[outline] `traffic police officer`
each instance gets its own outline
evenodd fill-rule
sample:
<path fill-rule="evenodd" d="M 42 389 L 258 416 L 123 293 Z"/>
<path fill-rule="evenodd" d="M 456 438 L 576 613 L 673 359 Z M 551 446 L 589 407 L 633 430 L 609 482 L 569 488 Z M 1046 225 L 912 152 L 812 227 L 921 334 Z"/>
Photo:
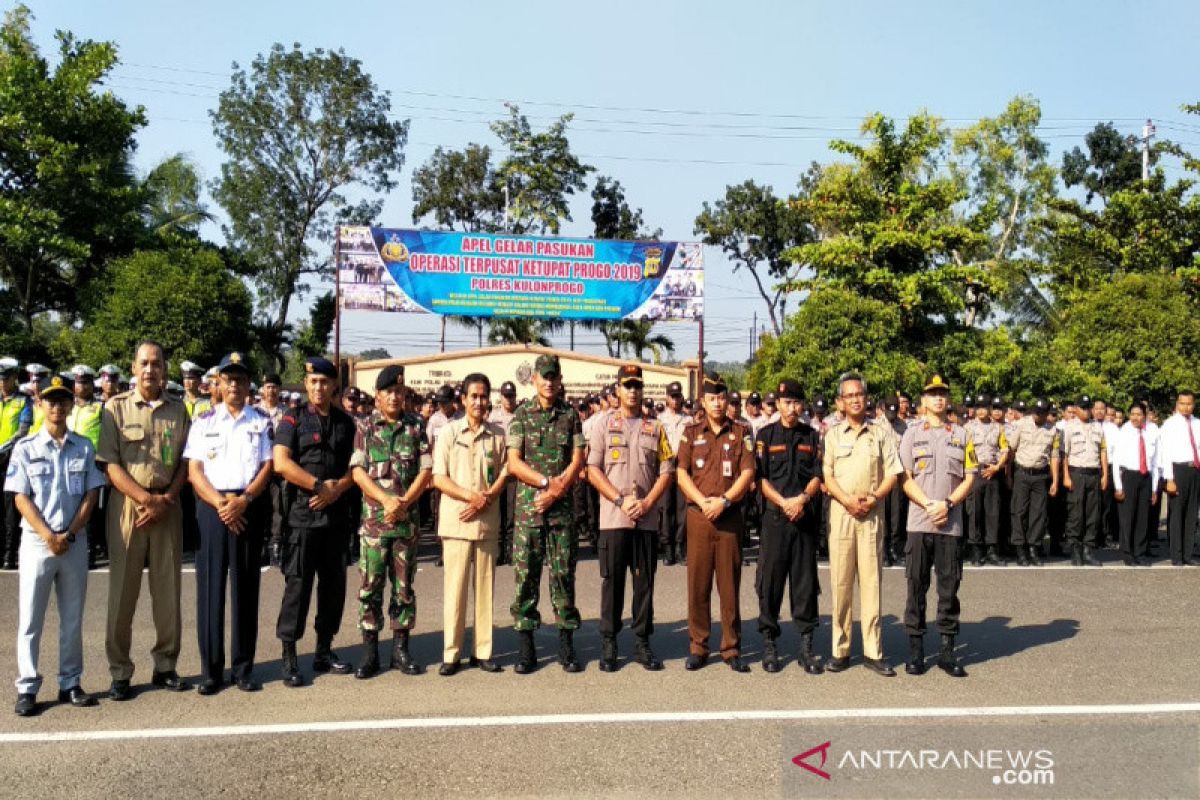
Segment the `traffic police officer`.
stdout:
<path fill-rule="evenodd" d="M 626 571 L 633 574 L 633 629 L 638 641 L 636 661 L 652 672 L 662 668 L 662 662 L 652 653 L 649 638 L 653 631 L 653 597 L 661 497 L 671 489 L 674 454 L 660 422 L 643 418 L 641 400 L 644 383 L 640 365 L 628 364 L 618 369 L 617 380 L 621 408 L 602 414 L 591 432 L 588 451 L 588 477 L 601 496 L 598 556 L 602 581 L 600 630 L 602 637 L 601 671 L 616 671 L 618 654 L 616 638 L 621 628 Z"/>
<path fill-rule="evenodd" d="M 810 675 L 824 672 L 820 659 L 812 650 L 813 633 L 819 622 L 817 601 L 819 592 L 816 557 L 818 532 L 816 510 L 819 506 L 821 491 L 820 437 L 816 430 L 801 419 L 803 394 L 799 383 L 791 379 L 780 382 L 775 396 L 780 412 L 780 419 L 763 427 L 756 436 L 755 447 L 760 490 L 765 501 L 760 556 L 756 583 L 759 603 L 759 630 L 765 640 L 763 666 L 767 672 L 778 672 L 781 668 L 776 641 L 781 633 L 779 618 L 785 583 L 790 587 L 790 610 L 802 640 L 798 662 Z"/>
<path fill-rule="evenodd" d="M 379 672 L 378 642 L 383 620 L 384 581 L 391 581 L 391 595 L 388 610 L 393 636 L 391 667 L 413 676 L 423 671 L 409 653 L 410 633 L 415 624 L 416 604 L 413 582 L 415 578 L 419 537 L 415 511 L 419 497 L 432 481 L 432 456 L 421 416 L 403 411 L 405 391 L 403 365 L 388 365 L 378 373 L 375 383 L 377 409 L 358 422 L 350 465 L 354 480 L 362 492 L 359 569 L 359 627 L 364 641 L 364 655 L 355 676 L 364 680 Z"/>
<path fill-rule="evenodd" d="M 345 602 L 348 511 L 343 497 L 353 484 L 350 468 L 356 425 L 351 417 L 331 402 L 337 385 L 337 368 L 325 358 L 312 357 L 305 361 L 307 403 L 291 414 L 284 415 L 276 431 L 273 457 L 275 469 L 295 487 L 295 498 L 289 509 L 289 531 L 283 547 L 282 562 L 285 586 L 276 632 L 282 643 L 284 684 L 292 688 L 305 685 L 297 663 L 296 641 L 301 640 L 315 579 L 317 583 L 317 611 L 314 623 L 317 639 L 313 670 L 345 675 L 353 669 L 330 649 L 341 620 Z"/>
<path fill-rule="evenodd" d="M 1060 437 L 1053 424 L 1047 420 L 1050 404 L 1044 399 L 1037 399 L 1030 408 L 1030 413 L 1012 426 L 1009 441 L 1015 463 L 1012 503 L 1012 542 L 1017 554 L 1017 562 L 1019 566 L 1040 565 L 1042 560 L 1039 550 L 1046 535 L 1048 497 L 1057 496 L 1060 455 Z"/>
<path fill-rule="evenodd" d="M 720 649 L 723 660 L 736 672 L 747 672 L 751 669 L 740 657 L 741 642 L 740 587 L 744 523 L 737 507 L 754 481 L 753 445 L 748 430 L 728 416 L 726 384 L 717 373 L 705 373 L 702 386 L 703 419 L 685 428 L 678 455 L 676 475 L 680 488 L 688 500 L 687 525 L 688 562 L 687 566 L 689 654 L 684 666 L 690 671 L 704 667 L 709 654 L 711 626 L 711 593 L 714 576 L 720 598 L 722 634 Z"/>
<path fill-rule="evenodd" d="M 197 415 L 211 409 L 209 398 L 201 394 L 200 387 L 204 371 L 201 367 L 193 362 L 184 360 L 181 365 L 181 375 L 184 392 L 183 401 L 190 417 L 194 419 Z"/>
<path fill-rule="evenodd" d="M 559 662 L 567 673 L 581 671 L 573 646 L 573 632 L 580 626 L 580 615 L 575 603 L 575 570 L 578 546 L 569 490 L 583 468 L 585 448 L 579 415 L 559 398 L 562 376 L 558 357 L 544 353 L 536 359 L 534 372 L 535 400 L 519 407 L 511 424 L 507 443 L 509 472 L 524 484 L 518 491 L 514 521 L 514 575 L 517 588 L 511 610 L 520 645 L 520 656 L 514 672 L 527 675 L 537 667 L 533 633 L 540 624 L 538 603 L 543 560 L 549 560 L 550 592 L 559 631 Z"/>
<path fill-rule="evenodd" d="M 993 418 L 993 411 L 1000 398 L 991 399 L 980 394 L 975 407 L 975 417 L 964 426 L 964 431 L 973 448 L 979 467 L 971 492 L 964 503 L 968 525 L 968 539 L 972 549 L 972 561 L 977 566 L 1002 564 L 999 548 L 1003 474 L 1010 452 L 1004 427 Z"/>
<path fill-rule="evenodd" d="M 18 380 L 19 364 L 14 358 L 0 358 L 0 468 L 6 471 L 14 446 L 29 433 L 33 420 L 33 405 L 29 396 L 19 390 Z M 12 570 L 17 569 L 21 533 L 20 516 L 15 505 L 15 493 L 5 490 L 4 495 L 3 534 L 4 538 L 3 569 Z"/>
<path fill-rule="evenodd" d="M 36 697 L 42 680 L 38 670 L 39 645 L 51 590 L 56 593 L 59 616 L 59 702 L 69 702 L 76 707 L 96 705 L 95 698 L 85 693 L 79 685 L 83 667 L 82 620 L 87 579 L 87 522 L 96 505 L 96 490 L 105 480 L 96 466 L 94 448 L 88 440 L 67 430 L 66 419 L 74 393 L 56 376 L 39 396 L 46 409 L 46 423 L 39 434 L 21 440 L 14 449 L 6 473 L 5 490 L 13 493 L 25 530 L 19 576 L 17 654 L 18 668 L 16 714 L 24 717 L 36 713 Z"/>
<path fill-rule="evenodd" d="M 1107 446 L 1102 423 L 1091 419 L 1092 401 L 1084 395 L 1075 406 L 1075 418 L 1068 420 L 1062 434 L 1063 487 L 1068 493 L 1067 537 L 1070 544 L 1072 564 L 1076 566 L 1100 566 L 1101 562 L 1092 553 L 1098 545 L 1098 535 L 1101 531 L 1101 499 L 1108 486 L 1108 467 Z"/>
<path fill-rule="evenodd" d="M 195 494 L 199 544 L 196 557 L 197 627 L 202 679 L 197 689 L 201 695 L 213 695 L 223 686 L 225 657 L 224 634 L 226 577 L 230 584 L 231 624 L 231 681 L 242 691 L 258 691 L 262 684 L 252 679 L 257 639 L 262 542 L 269 529 L 271 508 L 268 487 L 272 472 L 273 428 L 269 418 L 247 403 L 250 373 L 241 353 L 233 352 L 220 361 L 218 372 L 223 403 L 199 414 L 193 421 L 184 453 Z"/>
<path fill-rule="evenodd" d="M 931 566 L 935 571 L 938 600 L 937 620 L 942 646 L 938 666 L 954 678 L 967 676 L 955 654 L 955 638 L 959 630 L 960 605 L 957 594 L 962 575 L 961 545 L 963 532 L 962 505 L 970 493 L 977 467 L 973 443 L 961 426 L 946 422 L 950 386 L 936 373 L 924 387 L 922 400 L 926 416 L 909 427 L 900 443 L 899 456 L 905 470 L 905 490 L 910 500 L 906 554 L 907 600 L 905 614 L 905 626 L 910 639 L 910 655 L 905 667 L 908 674 L 919 675 L 925 671 L 923 642 L 926 626 L 926 597 L 929 587 Z"/>

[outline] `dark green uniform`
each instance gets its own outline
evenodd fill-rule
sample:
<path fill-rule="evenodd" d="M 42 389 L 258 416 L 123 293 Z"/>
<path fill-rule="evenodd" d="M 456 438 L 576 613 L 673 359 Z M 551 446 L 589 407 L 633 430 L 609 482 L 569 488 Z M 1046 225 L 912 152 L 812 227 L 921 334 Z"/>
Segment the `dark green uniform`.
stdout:
<path fill-rule="evenodd" d="M 534 502 L 538 489 L 522 484 L 517 491 L 514 519 L 514 567 L 516 594 L 511 609 L 517 631 L 534 631 L 540 624 L 538 605 L 543 561 L 549 560 L 551 599 L 558 627 L 562 630 L 576 630 L 580 624 L 580 616 L 575 604 L 574 574 L 577 557 L 577 544 L 571 496 L 569 492 L 542 515 L 535 510 Z M 531 468 L 548 477 L 560 475 L 571 462 L 576 450 L 585 448 L 579 414 L 560 400 L 548 409 L 543 409 L 536 400 L 519 407 L 509 427 L 507 443 Z"/>
<path fill-rule="evenodd" d="M 361 579 L 359 591 L 359 630 L 364 631 L 380 631 L 385 580 L 391 580 L 391 594 L 388 613 L 393 630 L 411 630 L 415 623 L 416 603 L 413 587 L 418 541 L 415 505 L 407 510 L 398 524 L 391 526 L 384 521 L 384 508 L 363 495 L 360 529 L 360 551 L 358 563 Z M 418 477 L 422 470 L 432 470 L 432 461 L 422 417 L 406 412 L 396 422 L 389 422 L 378 410 L 366 418 L 358 420 L 350 466 L 361 468 L 383 489 L 397 495 L 403 494 Z"/>

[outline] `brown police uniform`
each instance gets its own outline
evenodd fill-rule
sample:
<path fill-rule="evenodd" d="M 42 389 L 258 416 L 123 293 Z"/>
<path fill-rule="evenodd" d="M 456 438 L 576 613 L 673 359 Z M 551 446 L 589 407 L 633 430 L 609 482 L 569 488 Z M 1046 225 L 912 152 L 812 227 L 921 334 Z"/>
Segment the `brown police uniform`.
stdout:
<path fill-rule="evenodd" d="M 708 520 L 696 505 L 689 503 L 687 511 L 687 540 L 688 622 L 691 654 L 702 657 L 708 656 L 711 625 L 711 593 L 714 574 L 720 599 L 722 634 L 720 649 L 722 658 L 727 660 L 740 654 L 740 613 L 739 600 L 741 569 L 740 541 L 743 531 L 743 519 L 737 504 L 730 505 L 714 523 Z M 684 429 L 677 457 L 678 469 L 685 471 L 702 494 L 707 497 L 721 496 L 731 488 L 744 470 L 755 470 L 752 445 L 748 431 L 742 426 L 725 418 L 715 434 L 706 418 Z"/>
<path fill-rule="evenodd" d="M 148 579 L 156 637 L 152 651 L 155 672 L 174 672 L 180 648 L 181 627 L 180 604 L 182 539 L 182 513 L 179 501 L 171 504 L 162 520 L 136 529 L 137 504 L 115 489 L 111 494 L 107 510 L 107 530 L 110 565 L 109 597 L 106 638 L 106 651 L 113 680 L 130 680 L 135 669 L 130 656 L 133 617 L 141 588 L 143 564 L 148 564 Z M 96 460 L 123 467 L 137 484 L 154 494 L 164 494 L 182 466 L 182 455 L 191 424 L 185 405 L 163 392 L 157 401 L 147 402 L 136 390 L 115 395 L 104 405 Z"/>

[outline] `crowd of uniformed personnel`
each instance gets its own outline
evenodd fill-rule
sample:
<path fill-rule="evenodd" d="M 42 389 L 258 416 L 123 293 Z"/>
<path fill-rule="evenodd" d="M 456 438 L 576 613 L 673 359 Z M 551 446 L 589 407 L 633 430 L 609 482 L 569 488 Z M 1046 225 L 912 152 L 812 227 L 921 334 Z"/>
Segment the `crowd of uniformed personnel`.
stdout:
<path fill-rule="evenodd" d="M 231 353 L 209 371 L 185 360 L 179 385 L 168 380 L 164 348 L 147 341 L 136 349 L 128 382 L 115 364 L 53 374 L 43 367 L 0 359 L 0 457 L 6 462 L 4 568 L 20 568 L 17 715 L 37 713 L 39 642 L 50 591 L 57 592 L 60 621 L 59 701 L 87 707 L 97 700 L 82 690 L 82 624 L 88 567 L 107 557 L 110 571 L 106 634 L 112 701 L 134 698 L 130 632 L 146 567 L 156 635 L 150 684 L 178 692 L 192 688 L 175 670 L 181 644 L 181 565 L 185 548 L 195 550 L 200 694 L 262 688 L 254 673 L 261 565 L 276 565 L 286 580 L 276 628 L 285 686 L 304 686 L 297 649 L 316 592 L 314 671 L 372 677 L 381 671 L 380 637 L 392 630 L 390 667 L 411 675 L 424 671 L 408 648 L 418 609 L 413 583 L 422 528 L 433 530 L 444 581 L 444 677 L 462 669 L 469 593 L 474 597 L 469 666 L 502 672 L 491 653 L 495 566 L 511 562 L 516 584 L 510 610 L 519 644 L 515 673 L 536 670 L 541 573 L 548 570 L 560 665 L 577 673 L 575 573 L 582 538 L 595 549 L 601 576 L 601 671 L 617 670 L 626 582 L 632 583 L 633 660 L 649 670 L 663 669 L 651 646 L 657 565 L 686 564 L 689 671 L 704 667 L 710 655 L 712 586 L 717 585 L 721 622 L 720 659 L 742 673 L 740 589 L 743 559 L 754 557 L 764 671 L 780 672 L 780 612 L 785 591 L 801 641 L 796 662 L 811 675 L 848 668 L 854 593 L 858 584 L 864 665 L 885 677 L 896 674 L 881 650 L 881 569 L 904 560 L 908 597 L 903 621 L 911 643 L 905 671 L 925 671 L 926 600 L 933 572 L 941 648 L 936 664 L 955 678 L 967 675 L 955 654 L 963 563 L 1037 565 L 1066 546 L 1073 565 L 1100 565 L 1097 554 L 1111 540 L 1128 566 L 1144 565 L 1157 542 L 1162 498 L 1167 494 L 1170 563 L 1190 566 L 1200 508 L 1200 432 L 1190 392 L 1180 391 L 1172 416 L 1162 423 L 1142 400 L 1121 410 L 1084 396 L 1060 410 L 1044 399 L 1008 404 L 997 395 L 972 395 L 955 407 L 943 376 L 931 375 L 915 404 L 906 393 L 874 399 L 861 375 L 842 375 L 830 402 L 788 379 L 764 396 L 731 391 L 716 373 L 703 374 L 694 405 L 674 382 L 659 403 L 646 397 L 641 367 L 629 363 L 600 394 L 568 400 L 557 357 L 539 355 L 533 369 L 534 398 L 518 403 L 515 384 L 504 382 L 493 405 L 491 380 L 478 372 L 425 397 L 405 387 L 403 366 L 386 366 L 376 377 L 373 394 L 339 387 L 336 367 L 321 357 L 305 361 L 304 395 L 284 392 L 278 375 L 264 375 L 257 386 L 241 353 Z M 362 659 L 356 668 L 334 653 L 351 559 L 357 562 Z M 815 654 L 819 557 L 829 558 L 833 637 L 828 661 Z M 226 585 L 230 602 L 230 659 L 225 656 Z"/>

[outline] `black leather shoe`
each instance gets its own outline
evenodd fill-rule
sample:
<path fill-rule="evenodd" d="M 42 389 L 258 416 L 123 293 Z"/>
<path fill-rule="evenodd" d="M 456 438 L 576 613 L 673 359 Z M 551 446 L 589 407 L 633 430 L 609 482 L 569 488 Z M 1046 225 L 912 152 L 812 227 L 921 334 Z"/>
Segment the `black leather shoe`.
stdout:
<path fill-rule="evenodd" d="M 1073 546 L 1071 552 L 1071 562 L 1072 566 L 1080 567 L 1084 566 L 1084 561 L 1082 548 L 1078 546 Z"/>
<path fill-rule="evenodd" d="M 1029 566 L 1030 564 L 1027 553 L 1023 547 L 1017 547 L 1017 555 L 1016 562 L 1018 566 Z"/>
<path fill-rule="evenodd" d="M 173 670 L 170 671 L 153 673 L 151 682 L 154 686 L 172 691 L 179 692 L 190 690 L 190 685 L 185 681 Z"/>
<path fill-rule="evenodd" d="M 743 661 L 739 656 L 734 656 L 726 660 L 726 664 L 734 671 L 740 673 L 747 673 L 751 671 L 750 666 Z"/>
<path fill-rule="evenodd" d="M 459 662 L 443 662 L 438 669 L 438 675 L 440 676 L 447 677 L 455 675 L 459 670 L 460 666 Z"/>
<path fill-rule="evenodd" d="M 247 693 L 261 691 L 263 687 L 260 682 L 251 678 L 241 678 L 236 681 L 236 685 L 239 690 Z"/>
<path fill-rule="evenodd" d="M 14 709 L 16 715 L 24 717 L 34 716 L 37 712 L 36 695 L 24 693 L 18 694 Z"/>
<path fill-rule="evenodd" d="M 708 658 L 693 654 L 688 656 L 685 662 L 685 669 L 689 671 L 695 671 L 704 667 Z"/>
<path fill-rule="evenodd" d="M 835 657 L 826 663 L 825 666 L 826 671 L 836 673 L 846 670 L 850 665 L 850 661 L 849 657 Z"/>
<path fill-rule="evenodd" d="M 480 660 L 472 656 L 469 663 L 471 667 L 477 668 L 484 672 L 495 673 L 502 672 L 504 668 L 491 659 Z"/>
<path fill-rule="evenodd" d="M 86 693 L 80 686 L 76 686 L 69 689 L 58 691 L 58 701 L 61 703 L 69 702 L 72 706 L 79 707 L 89 707 L 96 706 L 98 702 L 95 697 Z"/>
<path fill-rule="evenodd" d="M 133 694 L 129 680 L 118 680 L 114 679 L 111 684 L 108 695 L 110 700 L 119 701 L 126 701 L 132 698 Z"/>
<path fill-rule="evenodd" d="M 315 653 L 313 664 L 313 671 L 321 673 L 348 674 L 354 671 L 354 667 L 350 664 L 341 660 L 335 652 L 331 650 Z"/>
<path fill-rule="evenodd" d="M 222 688 L 222 681 L 212 678 L 208 678 L 202 680 L 197 687 L 197 693 L 202 696 L 209 696 L 217 694 Z"/>
<path fill-rule="evenodd" d="M 896 565 L 896 559 L 890 549 L 885 548 L 883 555 L 883 567 L 892 567 Z"/>
<path fill-rule="evenodd" d="M 884 660 L 879 660 L 864 658 L 864 666 L 884 677 L 894 677 L 896 674 L 894 669 Z"/>
<path fill-rule="evenodd" d="M 1034 547 L 1030 547 L 1028 553 L 1029 563 L 1034 566 L 1042 566 L 1044 562 L 1038 548 Z"/>

